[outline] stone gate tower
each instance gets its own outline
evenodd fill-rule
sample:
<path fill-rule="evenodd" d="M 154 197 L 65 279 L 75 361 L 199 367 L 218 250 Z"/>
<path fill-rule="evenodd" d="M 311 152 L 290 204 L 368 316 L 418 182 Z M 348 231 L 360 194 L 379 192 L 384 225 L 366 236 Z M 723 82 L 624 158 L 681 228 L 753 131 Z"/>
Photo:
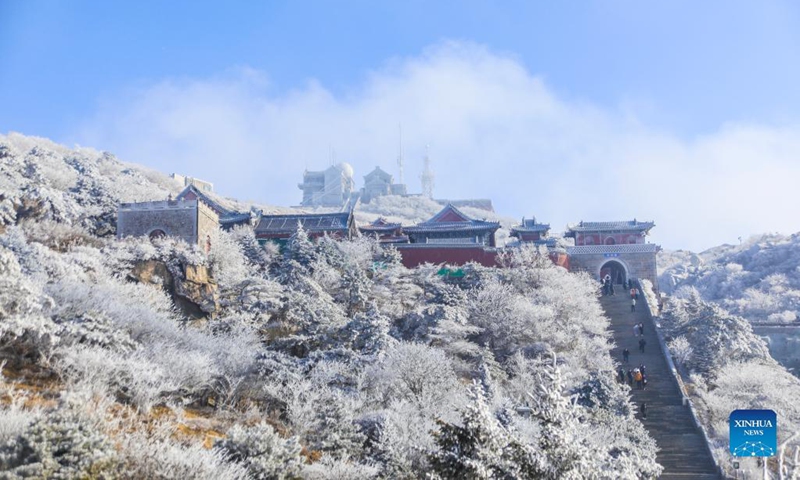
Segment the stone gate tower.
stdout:
<path fill-rule="evenodd" d="M 575 238 L 575 246 L 567 248 L 571 271 L 587 271 L 597 280 L 609 275 L 615 283 L 621 283 L 628 279 L 646 279 L 652 282 L 656 291 L 658 288 L 656 262 L 656 254 L 661 248 L 654 244 L 646 243 L 646 236 L 654 226 L 654 222 L 640 222 L 635 219 L 631 221 L 585 222 L 568 226 L 565 236 Z"/>
<path fill-rule="evenodd" d="M 208 247 L 213 232 L 220 227 L 219 217 L 217 213 L 200 199 L 185 200 L 181 199 L 160 201 L 129 203 L 121 203 L 118 208 L 117 231 L 117 238 L 123 238 L 129 236 L 147 236 L 154 238 L 161 236 L 171 236 L 181 238 L 190 244 L 196 244 L 202 248 Z"/>

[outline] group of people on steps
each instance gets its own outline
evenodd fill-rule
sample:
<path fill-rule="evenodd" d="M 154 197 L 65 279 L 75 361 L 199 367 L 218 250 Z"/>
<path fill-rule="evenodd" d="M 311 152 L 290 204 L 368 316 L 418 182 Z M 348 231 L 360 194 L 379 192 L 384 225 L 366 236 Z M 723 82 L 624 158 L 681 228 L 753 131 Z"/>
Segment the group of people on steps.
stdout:
<path fill-rule="evenodd" d="M 637 389 L 646 391 L 648 382 L 646 366 L 642 363 L 637 367 L 631 368 L 626 371 L 624 367 L 620 366 L 618 372 L 618 382 L 625 383 L 633 387 L 635 383 Z M 627 291 L 629 290 L 631 301 L 631 312 L 635 313 L 636 302 L 639 298 L 640 293 L 639 289 L 635 286 L 633 281 L 626 280 L 623 284 Z M 644 353 L 647 342 L 644 338 L 644 325 L 642 321 L 633 326 L 634 333 L 634 337 L 639 337 L 638 345 L 640 353 Z M 615 295 L 611 276 L 607 275 L 603 280 L 603 291 L 604 295 Z M 624 365 L 630 363 L 630 350 L 626 347 L 622 352 Z M 646 402 L 642 402 L 640 409 L 643 418 L 647 418 L 647 406 Z"/>
<path fill-rule="evenodd" d="M 635 311 L 635 305 L 639 298 L 640 292 L 633 280 L 628 279 L 621 283 L 624 288 L 630 292 L 631 300 L 631 312 Z M 601 280 L 602 286 L 602 291 L 604 296 L 615 295 L 614 283 L 610 274 L 606 274 Z"/>

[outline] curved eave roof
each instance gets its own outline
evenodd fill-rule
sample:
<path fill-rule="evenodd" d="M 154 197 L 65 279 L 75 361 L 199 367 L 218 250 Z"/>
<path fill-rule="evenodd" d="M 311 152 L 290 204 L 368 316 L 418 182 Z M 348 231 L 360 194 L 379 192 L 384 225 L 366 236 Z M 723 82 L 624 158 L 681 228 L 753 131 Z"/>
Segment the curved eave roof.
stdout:
<path fill-rule="evenodd" d="M 443 232 L 452 231 L 475 231 L 496 230 L 500 228 L 499 222 L 439 222 L 441 223 L 420 224 L 416 226 L 409 227 L 405 227 L 404 231 L 408 233 Z"/>
<path fill-rule="evenodd" d="M 647 232 L 656 225 L 654 222 L 622 221 L 613 221 L 611 222 L 582 222 L 578 224 L 569 225 L 567 234 L 582 232 L 596 232 L 619 231 L 628 231 Z"/>
<path fill-rule="evenodd" d="M 220 217 L 219 222 L 222 223 L 234 223 L 248 221 L 252 218 L 250 213 L 243 213 L 239 214 L 232 214 L 222 217 Z"/>
<path fill-rule="evenodd" d="M 401 225 L 399 224 L 389 224 L 385 225 L 366 225 L 358 227 L 360 231 L 379 232 L 389 232 L 394 231 L 400 229 Z"/>
<path fill-rule="evenodd" d="M 316 214 L 263 215 L 260 219 L 255 229 L 256 234 L 273 233 L 279 233 L 296 232 L 298 223 L 302 224 L 303 228 L 309 232 L 331 231 L 340 230 L 344 231 L 349 229 L 352 216 L 348 211 L 344 213 Z"/>
<path fill-rule="evenodd" d="M 516 226 L 512 227 L 511 232 L 529 233 L 546 232 L 550 230 L 550 224 L 538 224 L 532 227 Z"/>

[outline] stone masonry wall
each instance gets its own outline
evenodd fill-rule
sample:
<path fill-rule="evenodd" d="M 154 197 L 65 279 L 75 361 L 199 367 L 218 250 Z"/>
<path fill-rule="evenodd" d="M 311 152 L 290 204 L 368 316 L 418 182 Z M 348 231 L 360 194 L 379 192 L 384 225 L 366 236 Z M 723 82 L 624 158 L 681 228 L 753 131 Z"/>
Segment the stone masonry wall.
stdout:
<path fill-rule="evenodd" d="M 591 274 L 595 278 L 599 278 L 599 273 L 602 266 L 607 262 L 612 261 L 616 261 L 623 265 L 627 271 L 628 278 L 649 279 L 657 289 L 656 253 L 644 253 L 620 253 L 615 256 L 607 256 L 603 253 L 570 255 L 569 262 L 571 271 L 585 271 Z"/>
<path fill-rule="evenodd" d="M 203 248 L 206 244 L 207 239 L 212 238 L 215 231 L 219 229 L 219 217 L 217 213 L 209 207 L 200 201 L 197 213 L 198 217 L 197 243 Z"/>
<path fill-rule="evenodd" d="M 118 238 L 123 238 L 129 236 L 146 236 L 156 230 L 163 230 L 167 235 L 181 238 L 191 244 L 197 244 L 198 240 L 197 232 L 198 226 L 198 201 L 163 201 L 161 202 L 147 202 L 132 204 L 123 204 L 118 208 L 117 231 Z"/>

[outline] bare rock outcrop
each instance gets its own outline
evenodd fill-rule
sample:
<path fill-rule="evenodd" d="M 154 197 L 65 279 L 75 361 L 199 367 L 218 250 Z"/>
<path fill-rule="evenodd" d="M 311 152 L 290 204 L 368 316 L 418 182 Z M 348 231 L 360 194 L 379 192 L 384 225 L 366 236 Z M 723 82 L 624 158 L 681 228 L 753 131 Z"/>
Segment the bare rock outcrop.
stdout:
<path fill-rule="evenodd" d="M 194 319 L 213 317 L 219 309 L 219 296 L 217 283 L 210 274 L 208 268 L 202 265 L 180 265 L 175 267 L 159 260 L 148 260 L 137 263 L 129 274 L 129 279 L 142 283 L 157 285 L 170 294 L 176 307 L 187 317 Z"/>

